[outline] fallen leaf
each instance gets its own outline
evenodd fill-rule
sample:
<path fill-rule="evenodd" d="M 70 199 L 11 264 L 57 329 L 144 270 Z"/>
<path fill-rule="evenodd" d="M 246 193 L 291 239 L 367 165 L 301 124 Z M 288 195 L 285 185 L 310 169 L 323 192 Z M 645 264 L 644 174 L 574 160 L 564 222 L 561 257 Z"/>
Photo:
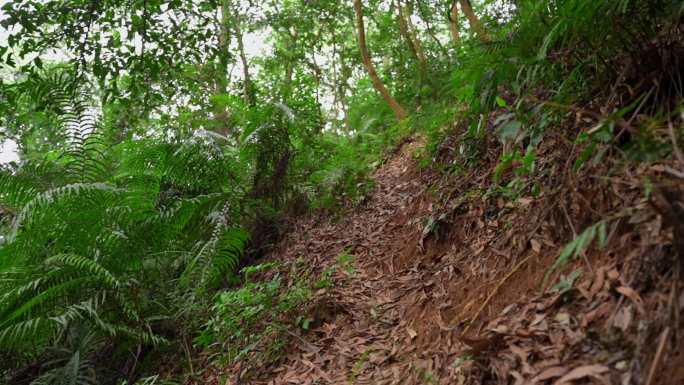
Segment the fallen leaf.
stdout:
<path fill-rule="evenodd" d="M 613 269 L 607 272 L 607 276 L 610 281 L 616 281 L 620 278 L 620 274 L 619 273 L 616 269 Z"/>
<path fill-rule="evenodd" d="M 569 325 L 570 323 L 571 318 L 569 313 L 563 312 L 559 313 L 558 313 L 554 319 L 559 323 L 563 325 Z"/>
<path fill-rule="evenodd" d="M 479 355 L 485 352 L 493 352 L 498 350 L 502 347 L 504 340 L 504 336 L 499 334 L 495 334 L 489 337 L 481 338 L 471 338 L 463 336 L 457 336 L 458 340 L 471 348 L 469 353 L 475 355 Z"/>
<path fill-rule="evenodd" d="M 623 295 L 627 297 L 636 305 L 638 310 L 641 315 L 645 314 L 645 310 L 643 306 L 643 301 L 639 294 L 633 289 L 629 287 L 625 286 L 621 286 L 616 289 L 616 291 Z"/>
<path fill-rule="evenodd" d="M 531 239 L 530 242 L 531 246 L 533 250 L 536 254 L 540 254 L 541 250 L 541 243 L 535 239 Z"/>
<path fill-rule="evenodd" d="M 612 322 L 613 326 L 625 332 L 630 326 L 633 319 L 633 315 L 632 306 L 628 305 L 621 308 L 616 312 L 613 318 Z"/>
<path fill-rule="evenodd" d="M 600 375 L 609 371 L 609 367 L 599 364 L 593 365 L 587 365 L 578 367 L 573 369 L 568 373 L 563 376 L 553 383 L 554 385 L 558 385 L 570 383 L 571 381 L 583 378 L 588 377 L 600 378 Z"/>
<path fill-rule="evenodd" d="M 596 272 L 596 276 L 589 290 L 589 294 L 590 298 L 587 299 L 591 300 L 603 287 L 605 282 L 605 278 L 606 271 L 605 267 L 600 267 Z"/>
<path fill-rule="evenodd" d="M 515 378 L 515 381 L 513 385 L 521 385 L 525 384 L 525 382 L 524 378 L 519 372 L 515 371 L 510 371 L 511 376 Z"/>
<path fill-rule="evenodd" d="M 581 327 L 585 328 L 592 322 L 596 319 L 604 316 L 610 313 L 612 309 L 613 305 L 608 302 L 604 302 L 595 309 L 587 313 L 584 313 L 582 316 Z"/>
<path fill-rule="evenodd" d="M 408 334 L 411 339 L 413 339 L 417 337 L 417 332 L 413 329 L 409 327 L 406 328 Z"/>
<path fill-rule="evenodd" d="M 533 199 L 528 197 L 523 197 L 525 198 L 519 198 L 518 201 L 522 206 L 526 206 L 530 205 L 533 201 Z"/>
<path fill-rule="evenodd" d="M 554 367 L 550 367 L 544 370 L 533 378 L 531 381 L 532 384 L 543 381 L 562 376 L 568 372 L 568 368 L 560 366 L 556 366 Z"/>

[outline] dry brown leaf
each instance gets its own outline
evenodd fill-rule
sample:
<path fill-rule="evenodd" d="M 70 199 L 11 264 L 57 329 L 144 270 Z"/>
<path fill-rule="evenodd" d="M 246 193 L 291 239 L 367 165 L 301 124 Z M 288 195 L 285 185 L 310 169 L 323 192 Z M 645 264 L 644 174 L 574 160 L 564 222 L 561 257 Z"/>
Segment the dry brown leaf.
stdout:
<path fill-rule="evenodd" d="M 616 291 L 625 296 L 629 298 L 636 306 L 640 314 L 645 314 L 645 311 L 642 298 L 640 296 L 635 290 L 629 287 L 625 286 L 621 286 L 616 289 Z"/>
<path fill-rule="evenodd" d="M 519 198 L 518 201 L 522 206 L 527 206 L 531 204 L 534 200 L 533 198 L 525 197 L 521 198 Z"/>
<path fill-rule="evenodd" d="M 616 313 L 612 320 L 613 326 L 626 332 L 629 328 L 633 319 L 633 315 L 632 306 L 628 305 L 629 306 L 624 306 L 619 309 Z"/>
<path fill-rule="evenodd" d="M 558 385 L 570 383 L 575 380 L 584 378 L 589 377 L 600 378 L 600 375 L 609 371 L 609 369 L 606 365 L 595 364 L 593 365 L 587 365 L 578 367 L 573 369 L 568 373 L 564 375 L 556 381 L 555 380 L 554 385 Z"/>
<path fill-rule="evenodd" d="M 617 269 L 611 269 L 611 270 L 607 272 L 607 278 L 611 281 L 616 281 L 620 278 L 620 274 Z"/>
<path fill-rule="evenodd" d="M 514 385 L 521 385 L 525 384 L 525 380 L 523 376 L 518 372 L 513 370 L 514 371 L 510 371 L 510 375 L 514 377 L 515 379 Z"/>
<path fill-rule="evenodd" d="M 596 271 L 594 280 L 589 290 L 589 294 L 590 298 L 587 298 L 590 300 L 602 289 L 605 283 L 606 276 L 606 271 L 605 267 L 599 267 Z"/>
<path fill-rule="evenodd" d="M 613 306 L 610 302 L 604 302 L 595 309 L 589 312 L 582 315 L 581 326 L 585 328 L 596 319 L 605 316 L 610 313 Z"/>
<path fill-rule="evenodd" d="M 535 239 L 531 239 L 530 242 L 532 249 L 536 254 L 540 254 L 541 250 L 541 243 Z"/>
<path fill-rule="evenodd" d="M 531 381 L 532 384 L 543 381 L 562 376 L 568 372 L 568 368 L 561 366 L 553 366 L 555 367 L 550 367 L 544 370 L 533 378 Z"/>

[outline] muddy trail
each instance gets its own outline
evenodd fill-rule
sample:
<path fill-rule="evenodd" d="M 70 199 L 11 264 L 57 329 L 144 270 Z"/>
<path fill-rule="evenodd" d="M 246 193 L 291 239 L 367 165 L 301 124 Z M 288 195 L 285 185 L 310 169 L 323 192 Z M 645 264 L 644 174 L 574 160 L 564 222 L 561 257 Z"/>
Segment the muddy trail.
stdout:
<path fill-rule="evenodd" d="M 415 138 L 401 145 L 373 175 L 375 186 L 368 196 L 340 219 L 310 217 L 299 219 L 270 257 L 283 262 L 291 272 L 302 257 L 318 276 L 328 270 L 335 285 L 317 291 L 301 313 L 312 320 L 308 330 L 288 332 L 288 344 L 282 357 L 272 364 L 247 359 L 227 367 L 213 367 L 204 374 L 203 383 L 238 384 L 549 384 L 579 383 L 624 384 L 682 383 L 684 375 L 678 363 L 676 326 L 670 317 L 684 301 L 673 288 L 670 245 L 672 233 L 665 230 L 662 218 L 643 200 L 637 188 L 623 176 L 610 190 L 598 182 L 580 187 L 573 181 L 546 180 L 556 187 L 536 198 L 523 196 L 514 201 L 482 195 L 482 187 L 489 183 L 500 149 L 492 148 L 479 172 L 448 177 L 430 168 L 420 171 L 413 156 L 424 144 Z M 601 249 L 588 247 L 561 268 L 548 272 L 567 243 L 593 223 L 581 213 L 607 209 L 620 212 L 595 231 L 606 245 Z M 564 149 L 550 140 L 542 168 L 563 163 Z M 658 174 L 658 168 L 634 170 L 632 174 Z M 447 141 L 439 151 L 453 154 Z"/>

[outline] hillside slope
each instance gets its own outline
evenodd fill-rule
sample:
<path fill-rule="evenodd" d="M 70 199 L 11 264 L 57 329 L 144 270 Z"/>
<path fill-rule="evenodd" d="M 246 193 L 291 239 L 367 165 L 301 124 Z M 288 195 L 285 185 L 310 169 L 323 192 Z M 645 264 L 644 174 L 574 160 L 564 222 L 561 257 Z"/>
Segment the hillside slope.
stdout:
<path fill-rule="evenodd" d="M 319 273 L 332 272 L 333 287 L 318 290 L 300 312 L 312 320 L 308 331 L 286 333 L 287 347 L 275 364 L 252 357 L 227 368 L 211 367 L 200 383 L 255 384 L 365 384 L 564 383 L 646 383 L 660 335 L 672 324 L 667 317 L 673 306 L 668 251 L 672 234 L 625 176 L 609 191 L 603 191 L 603 181 L 577 186 L 568 180 L 536 198 L 521 197 L 513 202 L 473 192 L 488 184 L 497 159 L 495 143 L 477 175 L 448 176 L 430 169 L 419 171 L 414 155 L 423 144 L 419 138 L 404 143 L 373 176 L 376 185 L 368 197 L 339 221 L 323 217 L 301 219 L 272 255 L 273 260 L 285 261 L 278 274 L 296 275 L 301 257 Z M 585 228 L 587 207 L 600 211 L 606 203 L 618 212 L 608 221 L 601 251 L 587 248 L 583 255 L 552 274 L 541 291 L 545 276 L 567 242 Z M 661 378 L 680 384 L 683 377 L 671 354 L 656 360 L 674 365 Z M 543 163 L 554 164 L 563 155 L 563 147 L 550 144 Z M 632 171 L 655 176 L 663 166 Z M 454 156 L 447 140 L 440 150 L 442 156 Z"/>

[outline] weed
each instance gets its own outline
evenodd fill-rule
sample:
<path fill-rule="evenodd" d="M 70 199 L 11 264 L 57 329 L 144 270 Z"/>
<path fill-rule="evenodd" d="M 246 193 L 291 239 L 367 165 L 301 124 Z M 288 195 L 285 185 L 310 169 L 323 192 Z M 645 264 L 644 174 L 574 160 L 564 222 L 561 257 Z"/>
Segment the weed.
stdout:
<path fill-rule="evenodd" d="M 352 266 L 355 259 L 355 256 L 351 254 L 346 250 L 339 254 L 337 258 L 337 262 L 343 270 L 347 272 L 350 276 L 356 273 L 356 269 Z"/>
<path fill-rule="evenodd" d="M 426 239 L 428 236 L 433 235 L 439 237 L 441 230 L 441 228 L 445 223 L 448 214 L 443 213 L 438 215 L 431 215 L 424 218 L 423 221 L 422 240 Z"/>
<path fill-rule="evenodd" d="M 573 288 L 576 281 L 583 273 L 582 269 L 577 269 L 569 274 L 568 276 L 562 276 L 559 282 L 551 288 L 552 291 L 556 291 L 560 294 L 563 294 L 569 291 Z"/>
<path fill-rule="evenodd" d="M 555 262 L 547 272 L 543 281 L 542 286 L 545 287 L 549 277 L 552 272 L 566 264 L 570 260 L 577 257 L 586 251 L 596 238 L 598 238 L 597 243 L 598 248 L 601 249 L 606 245 L 607 240 L 606 225 L 606 221 L 600 221 L 590 226 L 565 246 Z"/>
<path fill-rule="evenodd" d="M 248 266 L 242 269 L 241 272 L 244 276 L 245 281 L 249 281 L 252 275 L 256 273 L 261 272 L 267 271 L 280 266 L 280 262 L 270 262 L 262 264 Z"/>
<path fill-rule="evenodd" d="M 415 371 L 418 377 L 419 377 L 423 384 L 434 384 L 434 385 L 438 384 L 437 380 L 435 378 L 433 373 L 429 370 L 425 368 L 419 367 L 414 363 L 411 363 L 410 368 Z"/>
<path fill-rule="evenodd" d="M 329 267 L 322 271 L 318 280 L 313 285 L 314 289 L 322 289 L 332 287 L 335 283 L 332 277 L 335 271 L 335 267 Z"/>
<path fill-rule="evenodd" d="M 457 358 L 452 365 L 455 369 L 460 367 L 466 362 L 475 360 L 475 356 L 468 354 L 464 355 L 462 355 Z"/>
<path fill-rule="evenodd" d="M 354 384 L 356 381 L 356 379 L 363 368 L 364 364 L 369 361 L 370 355 L 370 351 L 366 350 L 359 357 L 354 364 L 351 371 L 349 379 L 350 384 Z"/>
<path fill-rule="evenodd" d="M 258 352 L 267 360 L 276 359 L 286 342 L 279 336 L 289 320 L 293 320 L 294 325 L 307 331 L 312 320 L 304 316 L 292 317 L 295 311 L 300 308 L 312 296 L 312 291 L 307 282 L 307 275 L 301 275 L 287 287 L 284 287 L 285 278 L 276 273 L 270 280 L 262 282 L 246 282 L 240 289 L 223 292 L 217 295 L 212 309 L 213 317 L 205 324 L 203 332 L 195 339 L 195 343 L 207 347 L 217 344 L 222 348 L 228 361 L 233 362 L 253 352 Z M 245 272 L 267 271 L 278 265 L 270 263 L 251 267 Z"/>

